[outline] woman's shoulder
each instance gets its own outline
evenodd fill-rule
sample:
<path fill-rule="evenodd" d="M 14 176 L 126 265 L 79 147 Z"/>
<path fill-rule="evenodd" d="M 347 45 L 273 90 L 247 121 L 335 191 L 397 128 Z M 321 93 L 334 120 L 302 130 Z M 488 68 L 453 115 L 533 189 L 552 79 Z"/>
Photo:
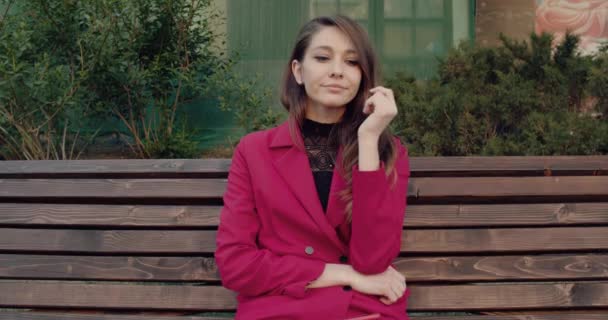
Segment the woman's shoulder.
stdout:
<path fill-rule="evenodd" d="M 402 138 L 397 135 L 393 135 L 392 137 L 394 144 L 396 147 L 396 149 L 400 155 L 403 154 L 407 155 L 408 152 L 406 143 L 404 143 Z"/>
<path fill-rule="evenodd" d="M 269 146 L 273 138 L 287 123 L 285 122 L 270 128 L 255 131 L 245 134 L 240 140 L 237 145 L 237 148 L 242 151 L 253 151 L 260 148 Z"/>
<path fill-rule="evenodd" d="M 399 172 L 404 174 L 408 176 L 410 175 L 410 164 L 408 152 L 406 144 L 402 140 L 399 136 L 393 134 L 393 141 L 395 145 L 396 149 L 397 157 L 396 162 L 396 166 Z"/>

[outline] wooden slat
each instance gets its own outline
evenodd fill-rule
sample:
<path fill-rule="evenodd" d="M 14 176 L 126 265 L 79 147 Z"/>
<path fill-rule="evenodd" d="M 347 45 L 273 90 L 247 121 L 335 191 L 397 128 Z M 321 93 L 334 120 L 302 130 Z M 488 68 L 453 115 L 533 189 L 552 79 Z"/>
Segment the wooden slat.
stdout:
<path fill-rule="evenodd" d="M 0 249 L 6 252 L 27 251 L 85 253 L 178 253 L 197 254 L 214 253 L 216 231 L 188 230 L 173 231 L 169 230 L 75 230 L 19 229 L 7 228 L 0 230 Z"/>
<path fill-rule="evenodd" d="M 9 252 L 36 252 L 110 253 L 133 254 L 141 253 L 150 254 L 210 254 L 214 252 L 216 231 L 205 230 L 82 230 L 0 228 L 0 249 Z M 540 251 L 547 252 L 604 250 L 608 249 L 608 227 L 566 227 L 558 228 L 449 229 L 405 230 L 402 236 L 402 251 L 407 254 L 434 253 L 477 253 L 536 252 Z"/>
<path fill-rule="evenodd" d="M 0 282 L 0 307 L 32 307 L 37 308 L 60 307 L 69 307 L 103 309 L 162 310 L 234 310 L 236 306 L 235 293 L 221 287 L 205 286 L 188 286 L 84 283 L 80 282 L 56 282 L 4 280 Z M 569 283 L 515 284 L 455 285 L 447 286 L 410 286 L 411 294 L 408 303 L 408 311 L 508 311 L 515 310 L 591 308 L 608 308 L 608 283 L 602 282 L 586 283 Z"/>
<path fill-rule="evenodd" d="M 571 255 L 563 254 L 544 255 L 508 256 L 460 256 L 399 258 L 395 260 L 395 268 L 407 278 L 408 283 L 424 283 L 429 282 L 496 281 L 565 280 L 608 280 L 608 254 Z"/>
<path fill-rule="evenodd" d="M 465 204 L 443 205 L 408 205 L 404 222 L 405 227 L 467 227 L 522 226 L 548 226 L 584 224 L 588 225 L 599 224 L 604 225 L 608 224 L 608 203 L 553 203 L 543 204 L 533 203 L 531 204 Z"/>
<path fill-rule="evenodd" d="M 420 253 L 473 253 L 477 254 L 501 252 L 502 253 L 511 252 L 540 251 L 549 252 L 604 250 L 608 248 L 608 227 L 566 227 L 562 228 L 506 228 L 484 229 L 416 230 L 407 230 L 403 232 L 401 248 L 403 252 L 411 254 Z"/>
<path fill-rule="evenodd" d="M 225 178 L 231 163 L 230 159 L 108 159 L 104 160 L 70 160 L 4 161 L 0 162 L 0 178 L 131 178 L 203 178 Z"/>
<path fill-rule="evenodd" d="M 162 198 L 166 199 L 193 198 L 221 198 L 225 190 L 227 180 L 219 179 L 53 179 L 2 179 L 0 183 L 0 197 L 17 198 L 90 198 L 104 199 L 131 198 Z M 590 197 L 600 200 L 608 201 L 608 176 L 596 177 L 524 177 L 440 178 L 412 178 L 408 190 L 408 196 L 418 199 L 454 199 L 460 202 L 468 199 L 501 198 L 539 198 L 558 199 L 567 198 L 572 199 Z"/>
<path fill-rule="evenodd" d="M 408 188 L 409 204 L 457 204 L 490 203 L 494 204 L 505 203 L 531 203 L 568 202 L 608 202 L 608 177 L 529 177 L 507 178 L 501 177 L 497 178 L 412 178 Z"/>
<path fill-rule="evenodd" d="M 0 307 L 26 307 L 30 308 L 67 307 L 75 307 L 97 309 L 102 309 L 161 310 L 190 310 L 194 311 L 219 310 L 234 310 L 236 306 L 235 294 L 231 291 L 220 286 L 162 285 L 110 284 L 99 284 L 80 282 L 54 282 L 3 280 L 0 284 Z"/>
<path fill-rule="evenodd" d="M 453 178 L 415 178 L 411 180 L 409 194 L 413 193 L 418 198 L 452 198 L 460 200 L 483 198 L 534 197 L 534 198 L 543 197 L 572 198 L 578 196 L 599 196 L 599 198 L 608 200 L 608 176 L 600 176 L 596 177 L 481 177 Z"/>
<path fill-rule="evenodd" d="M 504 281 L 511 280 L 523 281 L 538 280 L 608 280 L 608 254 L 571 255 L 559 254 L 558 255 L 496 256 L 482 256 L 410 257 L 397 258 L 394 263 L 397 270 L 406 276 L 408 283 Z M 221 282 L 214 258 L 194 257 L 82 256 L 0 254 L 0 278 L 19 279 L 53 279 L 133 281 L 194 281 Z"/>
<path fill-rule="evenodd" d="M 234 319 L 231 317 L 213 317 L 191 316 L 170 316 L 155 314 L 154 313 L 134 315 L 127 315 L 114 313 L 110 314 L 86 314 L 71 312 L 66 312 L 60 313 L 56 311 L 51 312 L 27 311 L 11 311 L 7 312 L 0 311 L 0 320 L 82 320 L 227 320 Z M 593 320 L 591 317 L 589 320 Z"/>
<path fill-rule="evenodd" d="M 0 183 L 0 197 L 21 198 L 107 198 L 111 199 L 122 198 L 200 198 L 204 199 L 215 198 L 221 198 L 228 182 L 224 179 L 2 179 Z"/>
<path fill-rule="evenodd" d="M 72 160 L 4 161 L 0 162 L 0 178 L 81 178 L 85 177 L 110 178 L 134 178 L 138 177 L 147 178 L 177 178 L 210 177 L 217 178 L 226 177 L 231 161 L 229 159 L 129 159 L 113 159 L 109 160 Z M 410 157 L 410 163 L 413 176 L 431 176 L 442 175 L 453 176 L 542 175 L 575 175 L 608 174 L 608 156 L 508 156 L 506 157 Z"/>
<path fill-rule="evenodd" d="M 515 176 L 538 175 L 603 175 L 608 174 L 608 156 L 500 156 L 496 157 L 410 157 L 412 176 Z"/>
<path fill-rule="evenodd" d="M 4 312 L 0 311 L 0 320 L 98 320 L 148 320 L 152 319 L 157 320 L 228 320 L 234 318 L 228 317 L 215 318 L 213 317 L 188 316 L 166 316 L 151 314 L 136 315 L 104 314 L 81 314 L 49 312 L 37 312 L 15 311 Z M 408 318 L 418 320 L 606 320 L 606 315 L 597 311 L 584 313 L 574 311 L 574 312 L 561 311 L 560 314 L 539 315 L 527 314 L 520 315 L 498 316 L 420 316 L 410 315 Z"/>
<path fill-rule="evenodd" d="M 129 205 L 107 205 L 101 204 L 81 205 L 77 204 L 17 203 L 0 203 L 0 226 L 68 226 L 75 227 L 82 226 L 108 228 L 125 227 L 132 228 L 137 227 L 142 228 L 217 227 L 222 206 Z M 418 227 L 429 227 L 530 226 L 587 225 L 608 225 L 608 203 L 562 203 L 532 204 L 495 204 L 411 205 L 407 207 L 404 225 L 409 228 Z"/>
<path fill-rule="evenodd" d="M 528 284 L 493 284 L 471 285 L 432 286 L 411 287 L 412 292 L 408 302 L 409 310 L 414 311 L 445 311 L 449 310 L 456 311 L 466 311 L 471 310 L 484 311 L 497 310 L 508 311 L 513 310 L 552 309 L 567 309 L 588 307 L 601 308 L 608 308 L 608 283 L 602 282 L 588 283 Z"/>
<path fill-rule="evenodd" d="M 476 315 L 466 316 L 459 315 L 453 316 L 413 316 L 409 318 L 420 320 L 605 320 L 606 316 L 606 311 L 587 311 L 585 314 L 584 311 L 559 311 L 559 314 L 533 314 L 525 312 L 520 314 L 520 313 L 513 315 L 506 315 L 480 316 Z"/>
<path fill-rule="evenodd" d="M 195 205 L 187 206 L 159 205 L 114 205 L 94 204 L 90 205 L 70 204 L 22 203 L 0 203 L 0 225 L 11 226 L 70 226 L 105 227 L 109 228 L 116 227 L 156 227 L 165 227 L 169 228 L 182 227 L 217 227 L 219 223 L 219 216 L 222 206 L 199 206 Z"/>
<path fill-rule="evenodd" d="M 170 257 L 96 256 L 73 256 L 0 254 L 0 278 L 27 279 L 62 279 L 85 280 L 144 281 L 214 281 L 219 283 L 220 279 L 214 259 L 202 257 Z"/>
<path fill-rule="evenodd" d="M 608 201 L 608 177 L 568 177 L 568 175 L 602 175 L 608 173 L 608 157 L 594 158 L 575 157 L 541 165 L 540 159 L 505 159 L 438 158 L 434 165 L 426 159 L 412 159 L 412 176 L 495 176 L 564 175 L 559 177 L 511 178 L 412 178 L 409 192 L 410 200 L 402 243 L 405 256 L 418 254 L 551 253 L 596 251 L 608 249 L 605 203 L 514 204 L 504 205 L 468 205 L 460 203 L 495 200 L 509 202 L 525 199 L 532 201 Z M 396 260 L 397 267 L 413 283 L 409 307 L 410 311 L 501 311 L 598 308 L 608 310 L 608 284 L 603 282 L 504 284 L 422 286 L 423 283 L 458 281 L 606 280 L 607 255 L 586 255 L 545 254 L 523 256 L 407 257 Z M 94 208 L 65 205 L 58 212 L 46 207 L 23 212 L 12 206 L 15 215 L 3 215 L 0 206 L 0 225 L 13 227 L 0 230 L 0 250 L 7 252 L 28 252 L 90 254 L 213 254 L 215 230 L 74 230 L 13 228 L 17 226 L 42 226 L 46 224 L 111 228 L 148 227 L 176 228 L 187 227 L 216 227 L 220 206 L 101 206 Z M 0 180 L 0 198 L 10 199 L 102 199 L 104 203 L 122 199 L 141 199 L 149 203 L 151 199 L 220 199 L 225 187 L 225 179 L 198 179 L 203 178 L 225 178 L 229 163 L 221 170 L 219 162 L 207 170 L 195 171 L 205 161 L 195 160 L 179 168 L 153 168 L 141 162 L 135 171 L 123 166 L 123 172 L 110 165 L 98 169 L 58 168 L 6 173 L 0 163 L 0 178 L 59 178 L 64 179 Z M 55 308 L 54 299 L 62 300 L 61 307 L 143 310 L 234 310 L 234 295 L 224 288 L 186 285 L 124 284 L 0 280 L 0 306 Z M 0 277 L 27 279 L 36 278 L 154 281 L 219 281 L 213 258 L 176 257 L 33 256 L 0 254 Z M 576 224 L 603 225 L 595 227 L 462 229 L 409 230 L 414 227 L 551 226 Z M 460 204 L 435 206 L 416 205 L 436 201 L 455 202 Z M 193 300 L 183 299 L 194 295 L 211 305 L 202 307 Z M 16 291 L 12 297 L 18 304 L 10 305 L 7 297 Z M 114 209 L 104 216 L 101 209 Z M 119 167 L 129 164 L 115 162 Z M 91 215 L 96 209 L 101 215 Z"/>
<path fill-rule="evenodd" d="M 145 205 L 93 205 L 32 203 L 0 203 L 0 226 L 63 226 L 68 225 L 74 227 L 82 226 L 106 228 L 127 227 L 154 228 L 165 227 L 169 228 L 188 227 L 217 227 L 222 206 L 179 206 L 167 205 L 163 206 Z M 599 224 L 604 225 L 608 223 L 608 203 L 598 203 L 499 204 L 413 205 L 408 205 L 404 222 L 405 227 L 458 227 L 527 226 L 590 225 Z"/>

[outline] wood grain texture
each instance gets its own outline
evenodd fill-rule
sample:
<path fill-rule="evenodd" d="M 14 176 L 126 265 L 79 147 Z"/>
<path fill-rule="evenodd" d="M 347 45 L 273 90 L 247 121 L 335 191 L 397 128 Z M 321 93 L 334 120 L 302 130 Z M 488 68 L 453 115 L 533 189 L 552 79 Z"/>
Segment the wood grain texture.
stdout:
<path fill-rule="evenodd" d="M 210 230 L 76 230 L 68 229 L 29 229 L 5 228 L 0 231 L 0 249 L 8 253 L 27 252 L 83 253 L 132 254 L 142 253 L 149 254 L 210 254 L 214 253 L 216 231 Z M 608 249 L 608 227 L 566 227 L 562 228 L 507 228 L 485 229 L 449 229 L 405 230 L 402 235 L 402 252 L 406 254 L 437 253 L 449 254 L 454 253 L 472 253 L 479 254 L 488 253 L 543 252 L 577 252 Z"/>
<path fill-rule="evenodd" d="M 558 254 L 545 255 L 477 256 L 413 257 L 398 257 L 394 262 L 394 267 L 407 278 L 408 283 L 440 283 L 507 281 L 608 280 L 608 254 L 594 254 L 578 255 Z M 0 254 L 0 278 L 13 279 L 56 279 L 85 280 L 138 281 L 221 282 L 214 258 L 194 257 L 93 256 L 39 255 L 10 254 Z"/>
<path fill-rule="evenodd" d="M 55 252 L 88 253 L 153 253 L 164 254 L 169 253 L 196 254 L 213 253 L 215 249 L 215 231 L 202 231 L 181 230 L 177 231 L 167 230 L 75 230 L 53 229 L 20 229 L 6 228 L 0 231 L 0 249 L 6 252 L 25 251 Z"/>
<path fill-rule="evenodd" d="M 159 257 L 125 256 L 80 256 L 0 254 L 0 278 L 17 279 L 56 279 L 134 281 L 214 281 L 219 283 L 220 279 L 214 259 L 202 257 Z"/>
<path fill-rule="evenodd" d="M 608 225 L 608 203 L 560 203 L 502 204 L 463 204 L 441 205 L 408 205 L 403 225 L 409 228 L 422 227 L 485 227 L 508 226 L 562 226 L 582 224 L 589 225 Z"/>
<path fill-rule="evenodd" d="M 551 252 L 603 250 L 608 248 L 608 227 L 566 227 L 562 228 L 507 228 L 485 229 L 456 229 L 440 230 L 436 229 L 422 230 L 407 230 L 403 232 L 401 250 L 407 254 L 424 253 L 444 254 L 461 253 L 492 253 L 523 252 L 527 251 L 551 253 Z"/>
<path fill-rule="evenodd" d="M 59 307 L 71 307 L 97 309 L 150 310 L 187 310 L 191 311 L 210 310 L 235 310 L 236 301 L 234 293 L 222 287 L 182 285 L 178 286 L 164 285 L 108 284 L 73 282 L 1 280 L 0 285 L 0 307 L 32 307 L 36 308 Z M 410 286 L 411 294 L 408 303 L 408 311 L 420 311 L 433 310 L 437 311 L 484 310 L 506 311 L 544 309 L 550 308 L 565 310 L 575 308 L 608 308 L 608 283 L 602 282 L 590 283 L 580 282 L 576 283 L 566 282 L 561 283 L 527 284 L 498 284 L 434 286 Z"/>
<path fill-rule="evenodd" d="M 455 178 L 417 178 L 411 179 L 410 186 L 416 198 L 430 197 L 434 198 L 449 197 L 463 198 L 504 197 L 534 197 L 551 196 L 555 197 L 574 196 L 604 196 L 608 198 L 608 176 L 597 176 L 595 177 L 479 177 Z"/>
<path fill-rule="evenodd" d="M 23 198 L 95 198 L 99 199 L 132 198 L 200 198 L 204 199 L 215 198 L 221 198 L 225 190 L 227 181 L 223 179 L 0 179 L 0 197 Z"/>
<path fill-rule="evenodd" d="M 56 320 L 61 319 L 145 319 L 176 320 L 190 317 L 167 314 L 181 312 L 234 311 L 236 304 L 234 293 L 222 287 L 214 258 L 215 238 L 230 161 L 226 159 L 179 160 L 109 160 L 0 162 L 0 307 L 62 311 L 54 314 L 0 310 L 0 319 Z M 411 158 L 412 175 L 402 241 L 402 254 L 393 265 L 405 276 L 412 291 L 407 310 L 424 312 L 475 311 L 502 315 L 459 317 L 411 317 L 420 320 L 592 320 L 605 319 L 608 310 L 608 195 L 608 156 L 590 157 L 473 157 Z M 74 314 L 68 310 L 108 312 L 115 314 Z"/>
<path fill-rule="evenodd" d="M 113 199 L 147 199 L 151 198 L 170 199 L 221 199 L 226 187 L 227 181 L 222 179 L 0 179 L 0 198 L 4 197 L 13 199 L 26 198 L 88 198 L 109 201 Z M 520 198 L 573 199 L 591 197 L 598 200 L 608 201 L 608 176 L 572 177 L 483 177 L 453 178 L 449 177 L 435 178 L 411 178 L 408 190 L 408 196 L 414 199 L 431 200 L 451 199 L 461 202 L 472 199 L 499 199 Z"/>
<path fill-rule="evenodd" d="M 543 254 L 538 255 L 478 256 L 453 256 L 397 258 L 394 263 L 396 269 L 404 275 L 409 283 L 418 283 L 437 282 L 441 283 L 450 282 L 454 283 L 468 281 L 534 281 L 593 280 L 608 280 L 608 255 L 604 254 L 569 255 L 565 254 Z"/>
<path fill-rule="evenodd" d="M 12 177 L 17 178 L 80 178 L 84 177 L 95 178 L 114 178 L 118 177 L 129 178 L 196 178 L 225 178 L 231 163 L 230 159 L 108 159 L 104 160 L 41 160 L 33 161 L 21 160 L 0 162 L 0 178 Z"/>
<path fill-rule="evenodd" d="M 22 203 L 0 203 L 0 226 L 18 226 L 22 227 L 43 226 L 65 226 L 76 227 L 80 226 L 105 228 L 124 227 L 130 228 L 137 227 L 143 228 L 158 227 L 170 228 L 181 227 L 217 227 L 219 223 L 219 217 L 222 206 L 210 206 L 195 205 L 186 206 L 166 205 L 129 205 L 93 204 L 89 205 L 75 204 Z"/>
<path fill-rule="evenodd" d="M 15 311 L 4 312 L 0 311 L 0 320 L 101 320 L 148 320 L 152 319 L 157 320 L 229 320 L 234 318 L 228 316 L 219 318 L 213 317 L 189 316 L 168 316 L 152 313 L 148 313 L 140 315 L 123 315 L 114 313 L 106 314 L 83 314 L 75 313 L 37 312 Z M 580 311 L 561 311 L 561 314 L 538 315 L 526 313 L 518 315 L 478 316 L 418 316 L 412 315 L 409 319 L 420 320 L 605 320 L 605 313 L 599 313 L 602 311 L 593 311 L 584 313 Z"/>
<path fill-rule="evenodd" d="M 67 308 L 74 307 L 96 309 L 151 310 L 190 310 L 194 311 L 215 310 L 234 310 L 236 306 L 235 294 L 229 290 L 220 286 L 166 285 L 106 284 L 90 283 L 69 281 L 61 282 L 2 280 L 0 284 L 0 306 L 7 307 L 38 307 L 42 308 L 55 307 Z"/>
<path fill-rule="evenodd" d="M 0 178 L 160 178 L 226 178 L 231 163 L 230 159 L 109 159 L 107 160 L 50 160 L 28 161 L 0 161 Z M 608 156 L 500 156 L 496 157 L 410 157 L 410 168 L 413 176 L 452 176 L 541 175 L 608 174 Z"/>
<path fill-rule="evenodd" d="M 227 320 L 234 319 L 231 317 L 214 317 L 192 316 L 182 315 L 184 316 L 170 316 L 157 313 L 150 313 L 135 315 L 128 315 L 115 313 L 103 314 L 94 314 L 96 311 L 88 311 L 87 313 L 77 312 L 66 312 L 60 313 L 56 311 L 43 311 L 36 310 L 32 311 L 0 311 L 0 320 L 83 320 L 152 320 L 150 319 L 159 320 Z M 590 318 L 589 318 L 589 320 L 595 320 Z"/>
<path fill-rule="evenodd" d="M 28 227 L 37 226 L 56 226 L 114 228 L 190 228 L 205 227 L 214 228 L 218 226 L 222 206 L 207 206 L 195 205 L 187 206 L 165 205 L 124 205 L 94 204 L 88 205 L 72 204 L 24 203 L 0 203 L 0 226 Z M 403 225 L 408 228 L 423 227 L 447 227 L 544 226 L 593 225 L 608 225 L 608 203 L 600 203 L 492 204 L 415 205 L 408 205 Z"/>

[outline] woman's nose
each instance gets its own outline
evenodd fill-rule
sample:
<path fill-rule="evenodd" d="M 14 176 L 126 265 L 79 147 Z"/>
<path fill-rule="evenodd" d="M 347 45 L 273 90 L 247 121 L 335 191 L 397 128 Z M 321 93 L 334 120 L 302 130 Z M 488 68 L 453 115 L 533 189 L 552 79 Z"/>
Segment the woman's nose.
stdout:
<path fill-rule="evenodd" d="M 342 77 L 343 75 L 343 67 L 340 62 L 333 63 L 331 75 L 333 77 Z"/>

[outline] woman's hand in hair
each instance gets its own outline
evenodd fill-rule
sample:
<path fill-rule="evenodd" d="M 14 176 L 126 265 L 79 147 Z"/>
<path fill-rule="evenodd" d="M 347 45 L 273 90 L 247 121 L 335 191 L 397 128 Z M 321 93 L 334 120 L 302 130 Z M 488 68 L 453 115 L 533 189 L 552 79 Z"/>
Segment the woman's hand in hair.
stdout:
<path fill-rule="evenodd" d="M 351 286 L 353 289 L 362 293 L 380 296 L 380 301 L 385 304 L 389 305 L 394 303 L 403 296 L 407 288 L 405 277 L 391 266 L 389 266 L 385 271 L 379 274 L 371 275 L 360 274 L 352 281 Z"/>
<path fill-rule="evenodd" d="M 363 113 L 367 114 L 368 116 L 359 127 L 358 132 L 359 137 L 370 137 L 375 138 L 379 137 L 392 120 L 397 114 L 397 108 L 392 90 L 381 86 L 380 86 L 370 89 L 371 96 L 364 102 Z"/>

